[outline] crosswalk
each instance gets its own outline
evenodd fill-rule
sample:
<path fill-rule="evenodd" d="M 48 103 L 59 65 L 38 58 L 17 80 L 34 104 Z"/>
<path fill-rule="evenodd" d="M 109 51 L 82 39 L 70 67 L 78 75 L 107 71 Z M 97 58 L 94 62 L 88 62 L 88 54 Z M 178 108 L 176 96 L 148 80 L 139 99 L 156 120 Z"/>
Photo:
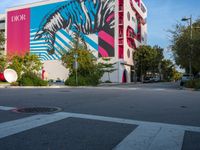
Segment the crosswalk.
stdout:
<path fill-rule="evenodd" d="M 185 131 L 198 132 L 200 133 L 200 127 L 189 126 L 181 125 L 168 124 L 164 123 L 150 122 L 142 121 L 127 119 L 110 117 L 93 115 L 85 114 L 74 113 L 64 112 L 57 112 L 59 113 L 47 114 L 40 114 L 6 122 L 0 123 L 0 140 L 3 138 L 31 129 L 49 124 L 58 121 L 69 118 L 75 118 L 92 120 L 116 123 L 126 124 L 133 125 L 137 125 L 136 129 L 134 130 L 122 140 L 119 144 L 114 147 L 114 150 L 181 150 L 183 143 Z M 7 111 L 13 109 L 13 107 L 0 106 L 0 110 Z"/>

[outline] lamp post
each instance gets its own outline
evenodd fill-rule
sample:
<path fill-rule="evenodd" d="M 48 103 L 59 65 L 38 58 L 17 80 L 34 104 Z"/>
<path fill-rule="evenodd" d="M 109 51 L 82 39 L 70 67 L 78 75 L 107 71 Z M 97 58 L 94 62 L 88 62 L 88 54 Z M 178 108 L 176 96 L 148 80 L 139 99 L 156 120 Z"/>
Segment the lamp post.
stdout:
<path fill-rule="evenodd" d="M 190 17 L 186 17 L 182 18 L 182 21 L 189 21 L 190 29 L 190 37 L 191 41 L 191 43 L 193 38 L 193 34 L 192 29 L 193 29 L 192 22 L 192 14 Z M 192 43 L 191 44 L 190 47 L 190 51 L 189 64 L 189 72 L 191 78 L 192 75 Z"/>

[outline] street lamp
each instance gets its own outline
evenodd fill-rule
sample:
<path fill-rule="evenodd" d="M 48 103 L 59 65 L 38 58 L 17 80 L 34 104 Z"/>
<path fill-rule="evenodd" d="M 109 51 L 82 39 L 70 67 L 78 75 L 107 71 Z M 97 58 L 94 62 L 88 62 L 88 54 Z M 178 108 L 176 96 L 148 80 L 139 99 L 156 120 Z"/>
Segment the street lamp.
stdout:
<path fill-rule="evenodd" d="M 190 37 L 191 41 L 192 42 L 193 35 L 192 30 L 193 29 L 192 22 L 192 14 L 190 17 L 186 17 L 182 18 L 181 22 L 182 21 L 189 21 L 190 25 Z M 190 53 L 189 62 L 189 73 L 191 77 L 192 74 L 192 44 L 191 42 L 190 49 Z"/>

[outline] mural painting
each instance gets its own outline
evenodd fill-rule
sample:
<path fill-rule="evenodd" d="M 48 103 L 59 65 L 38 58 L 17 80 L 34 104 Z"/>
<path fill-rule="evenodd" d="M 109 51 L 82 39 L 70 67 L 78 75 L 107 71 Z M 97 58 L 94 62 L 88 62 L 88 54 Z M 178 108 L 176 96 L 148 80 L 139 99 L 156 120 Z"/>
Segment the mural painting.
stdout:
<path fill-rule="evenodd" d="M 13 11 L 8 12 L 8 35 L 10 34 L 15 36 L 15 30 L 18 31 L 17 33 L 22 35 L 22 37 L 13 39 L 8 37 L 8 42 L 7 49 L 8 53 L 13 53 L 17 51 L 25 53 L 28 49 L 32 54 L 36 54 L 40 56 L 41 60 L 53 60 L 60 59 L 62 54 L 71 48 L 72 41 L 75 34 L 79 34 L 82 39 L 86 42 L 88 49 L 92 50 L 96 57 L 114 57 L 114 30 L 115 20 L 114 16 L 115 2 L 114 0 L 66 0 L 66 1 L 34 7 L 29 8 L 15 11 L 16 15 L 20 15 L 24 16 L 24 20 L 19 20 L 20 24 L 15 23 L 17 22 L 12 22 Z M 19 44 L 21 40 L 21 44 L 19 47 Z"/>

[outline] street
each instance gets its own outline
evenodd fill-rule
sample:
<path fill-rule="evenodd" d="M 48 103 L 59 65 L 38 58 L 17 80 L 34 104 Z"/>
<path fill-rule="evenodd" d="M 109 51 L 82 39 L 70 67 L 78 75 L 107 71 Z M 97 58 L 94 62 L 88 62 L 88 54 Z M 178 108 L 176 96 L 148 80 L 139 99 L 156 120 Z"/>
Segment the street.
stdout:
<path fill-rule="evenodd" d="M 183 150 L 200 150 L 200 92 L 191 90 L 181 89 L 177 83 L 154 83 L 152 84 L 140 84 L 118 85 L 107 86 L 103 85 L 98 87 L 84 88 L 0 88 L 0 149 L 3 150 L 91 150 Z M 26 107 L 59 107 L 60 111 L 49 113 L 20 113 L 12 110 Z"/>

